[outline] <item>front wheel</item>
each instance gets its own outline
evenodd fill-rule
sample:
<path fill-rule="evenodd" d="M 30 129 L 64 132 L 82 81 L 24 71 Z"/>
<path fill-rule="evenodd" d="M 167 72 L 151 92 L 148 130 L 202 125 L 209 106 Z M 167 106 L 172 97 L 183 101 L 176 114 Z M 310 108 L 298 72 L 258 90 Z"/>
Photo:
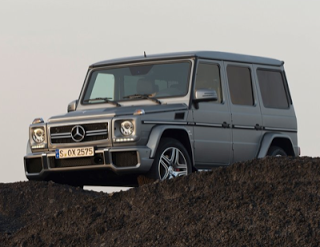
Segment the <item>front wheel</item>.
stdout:
<path fill-rule="evenodd" d="M 178 141 L 172 138 L 165 138 L 161 140 L 152 166 L 152 167 L 148 176 L 154 179 L 158 179 L 162 181 L 167 179 L 171 179 L 175 177 L 184 176 L 190 174 L 192 170 L 191 160 L 189 155 L 185 147 Z"/>

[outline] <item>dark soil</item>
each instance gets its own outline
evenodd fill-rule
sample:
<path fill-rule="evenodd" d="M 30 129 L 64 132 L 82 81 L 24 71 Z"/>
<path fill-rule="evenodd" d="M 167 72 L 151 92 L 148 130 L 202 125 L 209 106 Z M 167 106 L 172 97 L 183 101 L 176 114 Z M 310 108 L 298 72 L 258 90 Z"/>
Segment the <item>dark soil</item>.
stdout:
<path fill-rule="evenodd" d="M 0 246 L 166 246 L 320 246 L 320 159 L 303 157 L 301 158 L 268 158 L 235 164 L 227 168 L 220 168 L 210 172 L 195 173 L 189 176 L 163 182 L 157 182 L 122 192 L 111 194 L 92 192 L 73 187 L 47 182 L 23 182 L 8 184 L 0 184 Z"/>

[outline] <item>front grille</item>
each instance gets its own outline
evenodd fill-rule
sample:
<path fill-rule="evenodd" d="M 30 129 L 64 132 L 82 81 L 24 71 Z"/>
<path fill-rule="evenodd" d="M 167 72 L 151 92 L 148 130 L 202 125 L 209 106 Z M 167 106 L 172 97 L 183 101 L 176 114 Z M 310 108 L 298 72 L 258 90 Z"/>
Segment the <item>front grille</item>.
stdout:
<path fill-rule="evenodd" d="M 83 127 L 86 133 L 84 138 L 81 142 L 97 141 L 98 140 L 108 139 L 108 123 L 94 123 L 92 124 L 78 124 L 82 127 Z M 55 144 L 62 143 L 75 143 L 75 142 L 72 138 L 72 134 L 71 132 L 73 127 L 77 126 L 75 125 L 70 125 L 66 126 L 62 126 L 52 127 L 50 129 L 50 133 L 51 143 Z"/>
<path fill-rule="evenodd" d="M 54 157 L 49 157 L 49 163 L 51 168 L 55 168 L 72 167 L 86 166 L 95 165 L 101 165 L 104 163 L 103 160 L 103 154 L 95 154 L 95 156 L 91 157 L 72 158 L 62 159 L 57 159 Z"/>

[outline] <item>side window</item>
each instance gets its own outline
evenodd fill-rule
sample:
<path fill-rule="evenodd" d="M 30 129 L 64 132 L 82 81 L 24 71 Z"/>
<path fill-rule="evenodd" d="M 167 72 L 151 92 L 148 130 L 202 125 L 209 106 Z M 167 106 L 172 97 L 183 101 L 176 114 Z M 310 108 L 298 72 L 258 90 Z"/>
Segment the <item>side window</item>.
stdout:
<path fill-rule="evenodd" d="M 233 66 L 229 66 L 227 67 L 227 71 L 229 86 L 230 94 L 232 103 L 236 105 L 254 105 L 254 100 L 252 87 L 251 72 L 249 68 L 247 67 Z"/>
<path fill-rule="evenodd" d="M 113 100 L 114 96 L 113 94 L 114 92 L 114 76 L 113 74 L 109 74 L 99 73 L 96 78 L 94 86 L 90 95 L 90 99 L 92 99 L 102 97 L 102 98 L 106 97 Z"/>
<path fill-rule="evenodd" d="M 197 74 L 195 86 L 195 90 L 200 89 L 212 89 L 216 91 L 217 92 L 218 100 L 212 102 L 216 103 L 221 103 L 222 101 L 222 93 L 221 86 L 220 73 L 219 66 L 214 64 L 203 63 L 199 63 L 197 71 Z"/>
<path fill-rule="evenodd" d="M 268 108 L 277 108 L 284 109 L 289 107 L 289 105 L 284 83 L 283 77 L 280 71 L 274 71 L 270 70 L 258 69 L 257 72 L 258 79 L 261 93 L 264 106 Z"/>

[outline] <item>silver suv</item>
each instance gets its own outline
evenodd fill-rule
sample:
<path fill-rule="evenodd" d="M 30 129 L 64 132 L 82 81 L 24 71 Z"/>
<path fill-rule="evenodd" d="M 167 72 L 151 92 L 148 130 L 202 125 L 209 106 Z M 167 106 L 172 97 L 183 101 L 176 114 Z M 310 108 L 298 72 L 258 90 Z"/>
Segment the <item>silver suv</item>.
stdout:
<path fill-rule="evenodd" d="M 188 174 L 199 169 L 211 169 L 218 166 L 226 166 L 235 162 L 269 156 L 299 156 L 299 150 L 297 142 L 297 122 L 283 66 L 284 62 L 275 59 L 219 52 L 202 51 L 196 52 L 175 53 L 110 60 L 96 63 L 89 67 L 79 98 L 68 105 L 68 114 L 51 117 L 46 123 L 40 118 L 35 119 L 29 129 L 29 139 L 24 164 L 26 175 L 29 180 L 49 180 L 76 185 L 136 186 L 157 179 L 163 180 Z"/>

